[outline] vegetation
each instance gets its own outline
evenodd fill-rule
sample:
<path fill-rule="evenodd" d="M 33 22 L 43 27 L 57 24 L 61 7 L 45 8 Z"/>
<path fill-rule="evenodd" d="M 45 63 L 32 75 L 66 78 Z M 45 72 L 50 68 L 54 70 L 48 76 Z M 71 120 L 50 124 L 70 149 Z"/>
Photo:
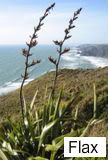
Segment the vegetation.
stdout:
<path fill-rule="evenodd" d="M 104 103 L 103 98 L 99 98 L 102 96 L 102 88 L 104 88 L 104 95 L 107 95 L 108 90 L 106 81 L 102 82 L 101 78 L 99 78 L 96 82 L 96 83 L 99 88 L 99 92 L 96 86 L 97 94 L 97 104 L 99 103 L 98 107 L 103 107 L 104 105 L 103 111 L 98 115 L 98 119 L 94 121 L 94 124 L 90 125 L 93 115 L 92 116 L 93 106 L 93 82 L 90 81 L 91 85 L 91 89 L 89 87 L 87 92 L 87 87 L 83 93 L 84 87 L 79 78 L 80 77 L 82 77 L 89 72 L 89 76 L 83 79 L 84 81 L 90 78 L 91 78 L 91 73 L 93 74 L 92 76 L 96 75 L 98 72 L 98 76 L 102 77 L 103 71 L 106 72 L 106 76 L 104 77 L 106 80 L 108 71 L 107 68 L 103 68 L 105 69 L 91 70 L 86 71 L 72 70 L 61 70 L 59 73 L 58 77 L 59 77 L 57 82 L 59 82 L 57 90 L 57 93 L 63 85 L 59 86 L 60 82 L 66 82 L 66 86 L 64 86 L 64 90 L 59 94 L 59 98 L 55 100 L 54 105 L 55 103 L 57 104 L 56 100 L 60 100 L 59 99 L 61 95 L 63 97 L 59 105 L 60 110 L 62 111 L 58 110 L 58 111 L 63 113 L 64 109 L 68 108 L 67 109 L 67 114 L 65 114 L 65 117 L 63 121 L 64 125 L 64 126 L 60 129 L 65 131 L 65 134 L 69 134 L 66 132 L 69 132 L 70 136 L 80 136 L 86 134 L 84 135 L 90 136 L 88 135 L 95 136 L 99 135 L 102 136 L 107 136 L 108 127 L 107 124 L 108 119 L 107 118 L 107 109 Z M 40 98 L 45 97 L 43 98 L 47 100 L 45 104 L 38 105 L 38 107 L 42 106 L 40 110 L 39 107 L 36 111 L 39 115 L 40 119 L 40 125 L 42 120 L 41 116 L 43 116 L 43 113 L 48 113 L 49 109 L 45 112 L 44 109 L 47 109 L 48 105 L 48 98 L 47 98 L 50 92 L 50 88 L 54 74 L 50 73 L 46 75 L 33 82 L 25 87 L 25 92 L 29 90 L 30 90 L 29 95 L 34 91 L 34 86 L 41 84 L 49 79 L 50 79 L 50 83 L 45 94 L 45 88 L 43 88 L 43 90 L 39 90 L 37 94 L 37 91 L 35 95 L 37 99 L 32 101 L 32 105 L 35 107 L 37 103 L 38 98 L 40 97 L 39 93 L 43 93 L 44 89 L 44 94 L 45 95 Z M 78 94 L 76 93 L 78 97 L 82 95 L 79 94 L 85 93 L 84 94 L 84 96 L 80 102 L 80 100 L 79 99 L 78 105 L 74 105 L 76 104 L 76 96 L 74 97 L 71 96 L 75 94 L 70 93 L 72 94 L 71 95 L 67 95 L 66 92 L 70 94 L 69 89 L 70 84 L 72 84 L 71 79 L 71 77 L 68 82 L 67 84 L 67 77 L 72 76 L 70 75 L 74 75 L 74 80 L 75 80 L 79 79 L 80 80 L 76 83 L 80 82 L 81 83 L 79 86 L 82 91 L 77 93 L 80 93 Z M 11 122 L 11 127 L 17 128 L 17 132 L 21 134 L 20 129 L 20 124 L 17 125 L 13 122 Z M 86 95 L 88 90 L 92 98 L 88 98 Z M 81 107 L 80 111 L 76 112 L 76 106 Z M 6 129 L 7 129 L 8 123 L 4 124 L 4 129 Z M 85 96 L 86 99 L 87 97 L 88 101 L 88 102 L 83 101 Z M 48 147 L 51 145 L 48 140 L 48 144 L 45 146 Z M 74 127 L 74 132 L 70 133 L 71 129 L 73 129 L 73 127 Z M 49 153 L 48 148 L 46 148 L 48 155 L 50 157 Z M 73 126 L 74 122 L 77 122 L 76 126 L 74 126 Z M 7 133 L 11 133 L 10 136 L 12 133 L 9 129 Z M 75 127 L 79 127 L 77 131 L 76 132 Z M 22 138 L 26 140 L 24 134 Z M 84 103 L 87 104 L 83 108 Z M 14 134 L 17 134 L 15 133 L 16 129 L 14 129 Z M 60 152 L 57 153 L 62 153 L 61 149 L 60 148 Z M 36 126 L 36 124 L 34 124 L 35 126 L 31 126 L 33 127 L 37 127 Z M 54 127 L 58 126 L 58 124 L 57 123 Z M 47 134 L 48 135 L 50 134 L 50 130 Z M 62 141 L 64 139 L 61 135 Z M 19 147 L 20 152 L 22 148 Z M 49 96 L 50 101 L 51 101 L 51 97 Z M 61 156 L 59 159 L 64 155 L 61 154 Z M 68 88 L 65 92 L 65 90 L 68 86 Z M 89 117 L 85 116 L 89 114 Z M 56 138 L 52 139 L 56 141 Z M 12 92 L 10 95 L 13 96 Z M 13 93 L 16 94 L 17 91 Z M 61 134 L 59 132 L 59 137 Z M 75 72 L 76 74 L 76 79 L 75 76 Z M 83 102 L 82 106 L 81 101 Z M 106 100 L 108 99 L 106 96 Z M 33 104 L 34 102 L 35 104 L 34 106 Z M 31 109 L 35 110 L 35 108 Z M 91 108 L 91 110 L 87 109 Z M 52 114 L 56 111 L 52 110 L 54 111 Z M 5 139 L 7 136 L 3 138 Z M 61 121 L 59 122 L 62 122 L 62 118 Z M 3 129 L 3 134 L 4 132 L 4 130 Z M 88 103 L 91 102 L 91 104 Z M 85 73 L 80 73 L 83 72 Z M 38 104 L 40 103 L 39 101 Z M 102 106 L 99 105 L 101 104 Z M 50 105 L 49 108 L 51 107 Z M 33 113 L 35 112 L 30 112 Z M 34 115 L 33 116 L 35 119 Z"/>
<path fill-rule="evenodd" d="M 59 71 L 56 89 L 56 90 L 55 94 L 56 98 L 59 92 L 62 88 L 64 85 L 62 100 L 64 104 L 68 102 L 71 98 L 73 94 L 75 98 L 73 104 L 71 104 L 71 110 L 73 110 L 78 106 L 80 111 L 80 115 L 78 115 L 81 120 L 85 120 L 85 121 L 89 120 L 92 116 L 93 110 L 93 83 L 95 83 L 96 84 L 97 102 L 99 113 L 98 117 L 102 116 L 104 118 L 107 120 L 107 116 L 105 116 L 107 113 L 108 85 L 107 83 L 108 79 L 107 74 L 108 76 L 108 69 L 107 67 L 101 69 L 101 68 L 93 70 L 92 69 L 84 70 L 79 70 L 81 69 L 75 70 L 71 70 L 67 69 L 61 70 Z M 31 82 L 27 85 L 24 87 L 27 104 L 29 104 L 36 90 L 38 89 L 38 93 L 37 98 L 35 101 L 35 106 L 38 107 L 44 104 L 42 100 L 44 96 L 46 85 L 47 87 L 47 91 L 49 95 L 52 88 L 52 84 L 54 75 L 54 72 L 50 72 Z M 19 119 L 20 113 L 20 109 L 19 111 L 20 105 L 20 101 L 18 97 L 19 95 L 19 90 L 17 90 L 1 97 L 0 98 L 0 111 L 1 123 L 5 122 L 6 117 L 11 117 L 14 121 Z M 103 126 L 105 127 L 99 126 L 103 128 L 104 129 L 99 129 L 99 131 L 97 127 L 97 133 L 104 132 L 105 129 L 107 129 L 106 125 Z M 47 94 L 46 100 L 48 98 Z M 93 134 L 92 131 L 91 134 Z"/>
<path fill-rule="evenodd" d="M 73 18 L 69 21 L 69 25 L 65 30 L 65 35 L 62 41 L 57 40 L 53 42 L 58 46 L 57 53 L 58 51 L 58 59 L 56 59 L 49 57 L 50 62 L 55 65 L 55 72 L 49 73 L 38 79 L 28 85 L 24 87 L 25 80 L 29 77 L 28 69 L 34 65 L 40 63 L 40 60 L 33 60 L 30 64 L 29 59 L 31 55 L 31 49 L 37 45 L 37 33 L 40 29 L 43 24 L 43 20 L 46 18 L 50 11 L 55 5 L 55 3 L 48 7 L 45 11 L 44 15 L 40 18 L 38 26 L 34 28 L 34 32 L 32 36 L 30 36 L 30 40 L 27 44 L 27 48 L 22 49 L 22 53 L 25 58 L 25 69 L 24 73 L 21 78 L 23 78 L 20 90 L 18 90 L 14 92 L 7 95 L 1 97 L 0 100 L 2 108 L 5 109 L 3 104 L 5 99 L 5 104 L 6 108 L 9 107 L 9 111 L 10 115 L 13 114 L 13 117 L 9 117 L 7 121 L 1 124 L 0 137 L 0 158 L 4 160 L 61 160 L 65 159 L 63 153 L 63 149 L 64 137 L 75 136 L 89 136 L 91 131 L 97 126 L 99 130 L 99 125 L 104 126 L 105 133 L 101 135 L 107 134 L 105 130 L 107 123 L 107 105 L 108 95 L 107 97 L 108 87 L 107 83 L 108 79 L 108 68 L 94 70 L 68 70 L 64 69 L 59 71 L 59 65 L 61 56 L 66 53 L 71 49 L 67 48 L 64 48 L 64 42 L 71 37 L 69 34 L 71 29 L 75 27 L 73 23 L 78 17 L 82 9 L 83 8 L 78 9 L 74 14 Z M 80 158 L 71 158 L 71 160 L 75 159 L 76 160 Z M 19 99 L 17 98 L 20 91 L 20 95 Z M 3 121 L 5 117 L 2 117 L 1 121 Z M 93 159 L 91 158 L 82 158 L 85 159 Z M 104 78 L 100 77 L 104 74 Z M 93 158 L 97 160 L 100 158 Z M 17 107 L 20 106 L 21 110 Z M 93 78 L 90 78 L 92 74 Z M 32 100 L 30 103 L 30 98 Z"/>
<path fill-rule="evenodd" d="M 38 24 L 37 27 L 34 27 L 34 31 L 32 35 L 31 37 L 30 35 L 30 41 L 25 44 L 27 44 L 27 48 L 25 48 L 22 50 L 22 54 L 25 58 L 25 66 L 24 75 L 22 75 L 23 80 L 22 81 L 20 91 L 20 99 L 21 107 L 22 117 L 24 121 L 24 99 L 23 88 L 25 81 L 25 80 L 29 78 L 28 75 L 29 77 L 28 70 L 29 68 L 41 62 L 39 61 L 41 60 L 33 60 L 30 64 L 29 59 L 29 57 L 32 56 L 31 51 L 31 49 L 37 45 L 38 44 L 37 39 L 38 37 L 37 32 L 42 28 L 40 27 L 44 25 L 43 20 L 44 22 L 44 20 L 48 15 L 50 10 L 53 9 L 54 5 L 55 7 L 55 4 L 54 2 L 51 6 L 46 9 L 44 14 L 40 19 Z"/>

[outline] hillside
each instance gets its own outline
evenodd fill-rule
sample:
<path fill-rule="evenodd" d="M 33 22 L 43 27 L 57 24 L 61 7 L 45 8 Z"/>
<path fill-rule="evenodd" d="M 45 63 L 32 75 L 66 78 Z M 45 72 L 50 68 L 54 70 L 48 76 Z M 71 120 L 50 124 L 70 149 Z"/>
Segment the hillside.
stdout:
<path fill-rule="evenodd" d="M 81 55 L 86 56 L 94 56 L 99 57 L 108 58 L 108 44 L 87 44 L 89 45 L 86 44 L 84 45 L 82 45 L 78 46 L 79 50 L 81 50 Z"/>
<path fill-rule="evenodd" d="M 98 114 L 98 118 L 103 120 L 101 122 L 93 126 L 89 132 L 88 135 L 93 136 L 107 136 L 108 128 L 108 76 L 108 67 L 104 68 L 99 68 L 94 70 L 90 69 L 86 70 L 74 70 L 64 69 L 59 71 L 58 82 L 57 90 L 56 91 L 56 95 L 59 94 L 58 89 L 64 87 L 64 91 L 63 98 L 64 103 L 68 102 L 72 97 L 73 96 L 74 96 L 74 100 L 71 106 L 70 105 L 71 111 L 75 112 L 74 111 L 75 107 L 79 107 L 78 117 L 81 121 L 81 126 L 85 125 L 86 121 L 90 120 L 93 114 L 93 83 L 97 84 L 96 85 L 97 99 Z M 29 104 L 36 90 L 38 89 L 39 91 L 37 98 L 35 103 L 37 107 L 40 107 L 43 102 L 43 98 L 45 91 L 46 86 L 48 89 L 48 93 L 51 89 L 54 75 L 54 72 L 50 72 L 29 83 L 29 84 L 25 86 L 25 94 L 26 100 Z M 10 93 L 4 96 L 0 97 L 0 122 L 3 122 L 7 117 L 11 117 L 14 121 L 15 120 L 19 119 L 20 113 L 19 93 L 19 89 L 15 91 Z"/>

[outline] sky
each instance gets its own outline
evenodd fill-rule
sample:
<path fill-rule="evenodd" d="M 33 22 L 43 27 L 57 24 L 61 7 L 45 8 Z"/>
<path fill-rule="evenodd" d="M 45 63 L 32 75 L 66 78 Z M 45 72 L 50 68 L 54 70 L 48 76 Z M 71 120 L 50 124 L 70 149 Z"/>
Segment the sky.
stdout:
<path fill-rule="evenodd" d="M 108 0 L 54 0 L 4 0 L 0 0 L 0 44 L 23 44 L 27 41 L 29 40 L 29 35 L 33 34 L 33 30 L 34 26 L 38 24 L 39 18 L 43 15 L 44 11 L 48 6 L 54 2 L 56 3 L 56 5 L 47 18 L 45 19 L 45 23 L 41 30 L 38 34 L 38 40 L 39 44 L 53 44 L 52 40 L 59 40 L 63 39 L 64 33 L 64 29 L 67 27 L 69 19 L 73 16 L 74 10 L 75 12 L 78 8 L 82 7 L 83 9 L 77 21 L 75 22 L 76 28 L 71 31 L 72 37 L 68 42 L 70 44 L 79 44 L 88 43 L 95 44 L 108 43 Z"/>

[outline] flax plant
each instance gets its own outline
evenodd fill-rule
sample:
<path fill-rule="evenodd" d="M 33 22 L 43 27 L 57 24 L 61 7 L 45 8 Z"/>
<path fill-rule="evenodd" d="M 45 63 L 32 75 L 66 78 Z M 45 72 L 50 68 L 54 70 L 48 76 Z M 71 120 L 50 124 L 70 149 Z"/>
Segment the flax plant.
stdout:
<path fill-rule="evenodd" d="M 75 13 L 74 11 L 73 18 L 69 20 L 69 22 L 68 26 L 64 31 L 65 35 L 64 33 L 64 37 L 63 40 L 57 41 L 59 40 L 53 41 L 54 43 L 58 48 L 57 47 L 58 58 L 56 59 L 52 58 L 50 55 L 49 60 L 49 61 L 55 65 L 55 75 L 53 84 L 52 93 L 52 98 L 54 95 L 55 89 L 57 81 L 58 73 L 59 69 L 59 65 L 60 61 L 62 55 L 69 52 L 70 50 L 70 48 L 64 48 L 64 43 L 73 36 L 70 35 L 70 31 L 74 28 L 75 28 L 75 25 L 73 25 L 74 21 L 76 21 L 78 19 L 78 15 L 79 15 L 82 9 L 83 8 L 78 9 Z"/>
<path fill-rule="evenodd" d="M 96 90 L 94 84 L 94 115 L 85 128 L 76 128 L 78 117 L 78 108 L 76 108 L 76 111 L 72 118 L 67 115 L 69 108 L 73 102 L 74 96 L 72 98 L 67 104 L 62 104 L 62 90 L 56 100 L 54 97 L 55 92 L 58 75 L 59 67 L 60 60 L 62 55 L 70 51 L 70 48 L 64 48 L 64 42 L 71 38 L 70 31 L 76 27 L 72 24 L 78 17 L 82 9 L 82 8 L 78 9 L 74 14 L 72 19 L 70 19 L 68 27 L 64 30 L 65 34 L 63 40 L 59 41 L 54 41 L 54 44 L 58 46 L 57 50 L 58 54 L 58 58 L 56 59 L 49 57 L 50 62 L 54 64 L 56 68 L 52 91 L 47 101 L 44 100 L 43 106 L 38 106 L 42 109 L 36 109 L 34 113 L 34 105 L 38 92 L 37 90 L 31 102 L 30 107 L 26 112 L 27 112 L 26 116 L 24 108 L 26 106 L 24 97 L 23 92 L 23 87 L 25 82 L 29 77 L 28 69 L 36 64 L 40 63 L 40 60 L 33 60 L 30 64 L 29 57 L 32 56 L 31 49 L 37 45 L 37 33 L 43 25 L 43 20 L 48 16 L 49 12 L 55 5 L 55 2 L 49 7 L 47 8 L 44 14 L 40 19 L 37 27 L 34 27 L 34 31 L 32 36 L 30 36 L 30 40 L 27 44 L 27 50 L 25 47 L 22 51 L 23 56 L 25 56 L 25 70 L 24 75 L 22 75 L 23 80 L 21 85 L 20 94 L 21 107 L 22 111 L 23 121 L 26 117 L 26 124 L 24 120 L 24 128 L 22 123 L 15 124 L 9 120 L 9 128 L 4 128 L 4 132 L 0 136 L 0 157 L 4 160 L 26 160 L 24 159 L 31 160 L 65 160 L 63 153 L 64 137 L 76 137 L 81 136 L 79 137 L 85 136 L 89 130 L 93 125 L 101 122 L 102 120 L 95 119 L 97 115 L 96 100 Z M 73 125 L 72 129 L 65 132 L 64 124 L 70 120 Z M 70 158 L 70 160 L 77 159 L 79 158 Z M 47 92 L 46 90 L 45 97 L 46 97 Z M 99 158 L 94 158 L 97 160 Z M 83 158 L 86 159 L 90 158 Z"/>
<path fill-rule="evenodd" d="M 24 108 L 26 106 L 24 97 L 23 92 L 23 87 L 25 82 L 29 75 L 28 73 L 28 69 L 36 64 L 40 63 L 40 60 L 33 60 L 30 64 L 29 57 L 32 56 L 31 49 L 37 45 L 37 33 L 43 25 L 43 20 L 48 16 L 49 12 L 55 5 L 55 2 L 49 7 L 47 8 L 43 16 L 40 18 L 38 26 L 34 28 L 34 32 L 32 36 L 30 36 L 30 40 L 27 44 L 27 50 L 26 48 L 22 50 L 22 53 L 25 57 L 25 70 L 24 75 L 22 75 L 23 80 L 21 85 L 20 94 L 21 107 L 22 111 L 23 121 L 26 117 L 26 124 L 24 120 L 25 128 L 21 122 L 16 124 L 14 124 L 10 119 L 8 127 L 4 128 L 3 132 L 0 135 L 0 159 L 5 160 L 65 160 L 63 159 L 70 160 L 75 160 L 80 159 L 78 158 L 64 158 L 63 151 L 64 137 L 79 137 L 86 136 L 89 130 L 92 126 L 101 122 L 102 120 L 95 119 L 97 115 L 96 100 L 96 90 L 94 84 L 94 115 L 90 121 L 89 121 L 87 126 L 83 128 L 76 128 L 78 117 L 78 108 L 76 108 L 76 111 L 72 118 L 67 115 L 69 108 L 73 102 L 75 97 L 73 96 L 71 100 L 66 104 L 62 104 L 62 90 L 57 99 L 54 98 L 54 94 L 56 87 L 57 80 L 60 60 L 62 55 L 69 52 L 70 48 L 64 48 L 65 41 L 71 38 L 70 31 L 76 27 L 72 24 L 78 17 L 82 9 L 82 8 L 78 9 L 74 14 L 72 19 L 70 19 L 69 24 L 65 31 L 64 39 L 61 41 L 53 41 L 58 47 L 57 51 L 59 55 L 57 60 L 49 56 L 50 63 L 51 62 L 55 65 L 56 69 L 52 91 L 47 101 L 44 97 L 44 104 L 37 109 L 36 109 L 34 113 L 35 100 L 37 96 L 38 92 L 37 90 L 31 102 L 29 109 L 28 108 L 26 116 Z M 73 129 L 69 130 L 66 133 L 64 124 L 69 122 L 73 123 Z M 100 158 L 91 158 L 96 160 L 100 160 Z M 85 159 L 89 160 L 90 158 L 80 158 L 81 159 Z M 47 92 L 46 90 L 45 97 L 46 97 Z"/>
<path fill-rule="evenodd" d="M 38 34 L 37 36 L 38 30 L 39 32 L 41 28 L 44 24 L 43 22 L 45 18 L 49 15 L 50 10 L 53 9 L 54 5 L 55 7 L 55 3 L 54 3 L 46 9 L 43 16 L 41 17 L 37 26 L 35 28 L 34 26 L 34 31 L 32 35 L 31 34 L 29 42 L 26 43 L 27 47 L 23 49 L 22 50 L 22 54 L 25 58 L 25 66 L 24 73 L 25 74 L 21 75 L 23 79 L 21 84 L 20 91 L 20 96 L 21 110 L 23 119 L 24 121 L 24 102 L 23 87 L 25 82 L 29 77 L 28 69 L 33 66 L 41 62 L 39 61 L 41 60 L 34 60 L 31 62 L 29 62 L 29 57 L 32 56 L 31 51 L 32 48 L 36 46 L 37 46 L 38 42 L 37 43 Z"/>

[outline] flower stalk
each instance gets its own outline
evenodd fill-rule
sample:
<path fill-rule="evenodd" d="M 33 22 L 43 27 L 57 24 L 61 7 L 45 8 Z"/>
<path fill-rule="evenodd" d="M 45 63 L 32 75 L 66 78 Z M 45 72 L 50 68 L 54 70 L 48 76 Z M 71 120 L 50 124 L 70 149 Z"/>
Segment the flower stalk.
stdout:
<path fill-rule="evenodd" d="M 53 41 L 56 46 L 58 47 L 57 50 L 58 54 L 58 58 L 56 59 L 55 59 L 51 57 L 52 56 L 48 57 L 49 61 L 55 65 L 55 74 L 52 90 L 52 97 L 54 97 L 55 90 L 56 86 L 57 80 L 58 75 L 59 67 L 60 60 L 62 55 L 70 51 L 70 48 L 64 48 L 64 45 L 65 41 L 66 41 L 72 37 L 70 34 L 70 32 L 74 27 L 75 29 L 75 25 L 73 25 L 74 21 L 78 19 L 78 15 L 79 15 L 82 9 L 81 7 L 80 9 L 79 9 L 75 12 L 74 13 L 73 18 L 69 20 L 69 24 L 68 26 L 64 31 L 65 35 L 64 33 L 64 37 L 63 40 L 59 41 L 58 40 L 54 41 Z"/>
<path fill-rule="evenodd" d="M 37 36 L 38 30 L 39 32 L 41 28 L 44 24 L 43 22 L 45 18 L 49 15 L 50 10 L 54 8 L 55 4 L 54 2 L 53 4 L 46 9 L 43 16 L 41 17 L 37 26 L 38 27 L 34 27 L 34 31 L 32 35 L 31 34 L 29 42 L 26 42 L 27 47 L 23 49 L 22 50 L 22 54 L 25 58 L 25 65 L 24 74 L 20 76 L 23 78 L 20 89 L 20 98 L 21 110 L 23 121 L 24 119 L 24 102 L 23 87 L 25 82 L 29 77 L 28 68 L 29 68 L 35 65 L 40 63 L 42 61 L 40 60 L 33 60 L 33 61 L 29 63 L 29 57 L 32 56 L 31 51 L 32 48 L 36 46 L 37 46 L 38 42 L 37 43 L 38 34 Z"/>

